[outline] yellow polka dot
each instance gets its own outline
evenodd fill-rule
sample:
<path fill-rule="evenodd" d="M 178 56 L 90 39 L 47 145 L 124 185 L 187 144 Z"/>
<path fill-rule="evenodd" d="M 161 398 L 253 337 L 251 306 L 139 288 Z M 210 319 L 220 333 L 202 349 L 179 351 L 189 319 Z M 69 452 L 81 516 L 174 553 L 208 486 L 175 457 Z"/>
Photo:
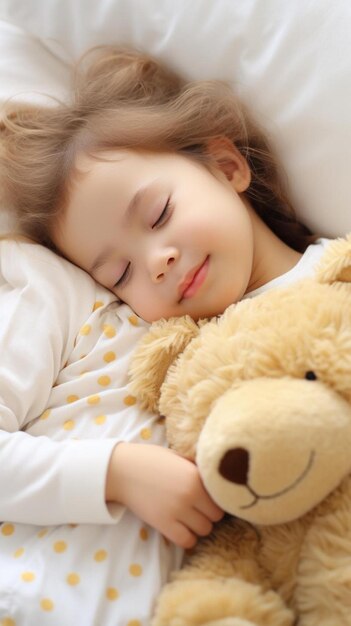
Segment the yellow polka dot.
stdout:
<path fill-rule="evenodd" d="M 99 403 L 100 401 L 100 396 L 98 395 L 92 395 L 87 398 L 87 401 L 89 405 L 95 405 Z"/>
<path fill-rule="evenodd" d="M 23 547 L 19 548 L 15 551 L 13 555 L 15 559 L 16 558 L 20 558 L 23 555 L 25 551 Z"/>
<path fill-rule="evenodd" d="M 125 405 L 130 406 L 132 406 L 136 404 L 136 398 L 134 396 L 130 395 L 129 395 L 125 397 L 123 401 Z"/>
<path fill-rule="evenodd" d="M 48 409 L 44 411 L 40 417 L 41 420 L 44 420 L 48 418 L 51 413 L 51 411 L 52 410 Z"/>
<path fill-rule="evenodd" d="M 127 626 L 142 626 L 140 621 L 138 620 L 130 620 L 129 622 L 128 620 Z"/>
<path fill-rule="evenodd" d="M 69 575 L 68 573 L 66 580 L 69 585 L 74 586 L 80 583 L 80 577 L 77 573 L 73 572 L 72 571 Z"/>
<path fill-rule="evenodd" d="M 40 601 L 40 605 L 43 611 L 52 611 L 54 608 L 54 604 L 52 600 L 48 598 L 44 598 Z"/>
<path fill-rule="evenodd" d="M 97 301 L 94 303 L 93 310 L 94 311 L 103 306 L 105 304 L 101 301 Z"/>
<path fill-rule="evenodd" d="M 37 536 L 40 538 L 42 538 L 48 533 L 48 529 L 43 529 L 39 531 Z"/>
<path fill-rule="evenodd" d="M 151 438 L 152 434 L 152 433 L 151 429 L 147 428 L 144 428 L 140 431 L 140 435 L 143 440 L 147 440 Z"/>
<path fill-rule="evenodd" d="M 104 415 L 100 415 L 94 418 L 94 420 L 95 424 L 100 425 L 104 424 L 106 421 L 106 416 Z"/>
<path fill-rule="evenodd" d="M 113 338 L 116 334 L 116 330 L 114 326 L 108 324 L 104 324 L 103 326 L 103 330 L 104 334 L 107 338 Z"/>
<path fill-rule="evenodd" d="M 53 548 L 56 553 L 62 553 L 66 551 L 67 547 L 67 546 L 66 542 L 62 541 L 58 541 L 54 543 Z"/>
<path fill-rule="evenodd" d="M 149 530 L 144 527 L 143 526 L 140 530 L 139 535 L 141 539 L 141 540 L 146 541 L 149 537 Z"/>
<path fill-rule="evenodd" d="M 10 536 L 14 533 L 15 529 L 14 525 L 9 523 L 4 523 L 1 527 L 1 533 L 5 536 Z"/>
<path fill-rule="evenodd" d="M 111 379 L 109 376 L 105 375 L 104 376 L 100 376 L 97 381 L 99 385 L 103 386 L 107 386 L 111 383 Z"/>
<path fill-rule="evenodd" d="M 74 420 L 68 420 L 64 422 L 63 427 L 64 429 L 69 431 L 74 429 L 75 425 L 75 424 Z"/>
<path fill-rule="evenodd" d="M 116 356 L 115 352 L 111 351 L 107 352 L 106 352 L 103 357 L 103 360 L 107 363 L 113 362 L 116 358 Z"/>
<path fill-rule="evenodd" d="M 25 582 L 33 582 L 35 579 L 35 573 L 30 571 L 26 571 L 21 574 L 21 579 Z"/>
<path fill-rule="evenodd" d="M 83 336 L 87 336 L 91 331 L 91 325 L 87 324 L 86 324 L 80 329 L 79 334 Z"/>
<path fill-rule="evenodd" d="M 12 618 L 8 617 L 3 617 L 0 622 L 0 626 L 16 626 L 16 624 L 14 620 Z"/>
<path fill-rule="evenodd" d="M 95 561 L 99 562 L 104 561 L 107 557 L 107 552 L 104 550 L 100 550 L 96 552 L 94 556 Z"/>
<path fill-rule="evenodd" d="M 69 395 L 66 399 L 67 403 L 72 403 L 80 399 L 79 398 L 77 395 Z"/>
<path fill-rule="evenodd" d="M 131 575 L 135 577 L 139 577 L 142 573 L 142 567 L 138 564 L 131 564 L 129 568 L 129 571 Z"/>
<path fill-rule="evenodd" d="M 138 323 L 138 318 L 134 315 L 130 315 L 128 319 L 131 325 L 136 326 L 138 326 L 139 322 Z"/>
<path fill-rule="evenodd" d="M 119 593 L 117 589 L 112 587 L 106 589 L 106 596 L 108 600 L 113 601 L 119 598 Z"/>

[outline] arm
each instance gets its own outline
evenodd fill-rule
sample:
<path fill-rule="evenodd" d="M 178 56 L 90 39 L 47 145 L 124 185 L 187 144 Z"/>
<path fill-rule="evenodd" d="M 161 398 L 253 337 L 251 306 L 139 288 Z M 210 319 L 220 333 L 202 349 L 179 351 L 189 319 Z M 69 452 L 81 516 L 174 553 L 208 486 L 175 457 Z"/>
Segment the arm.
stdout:
<path fill-rule="evenodd" d="M 114 439 L 53 441 L 43 436 L 35 437 L 25 432 L 26 425 L 45 410 L 50 392 L 59 372 L 72 350 L 77 332 L 91 311 L 95 296 L 95 284 L 86 274 L 46 250 L 27 244 L 20 245 L 13 242 L 2 242 L 0 248 L 0 465 L 0 520 L 33 524 L 56 524 L 69 522 L 114 523 L 114 519 L 105 503 L 104 497 L 106 473 L 111 453 L 116 443 Z"/>

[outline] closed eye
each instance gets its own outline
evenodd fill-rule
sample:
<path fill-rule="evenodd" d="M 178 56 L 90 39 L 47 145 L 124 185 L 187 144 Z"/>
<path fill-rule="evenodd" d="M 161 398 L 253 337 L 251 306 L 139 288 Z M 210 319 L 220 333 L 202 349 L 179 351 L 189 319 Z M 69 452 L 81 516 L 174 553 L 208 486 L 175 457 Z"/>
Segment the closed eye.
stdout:
<path fill-rule="evenodd" d="M 169 218 L 171 214 L 171 206 L 170 199 L 169 197 L 161 213 L 151 228 L 153 229 L 162 226 Z M 123 273 L 113 287 L 117 288 L 125 285 L 131 274 L 131 263 L 129 262 L 126 267 Z"/>
<path fill-rule="evenodd" d="M 130 276 L 131 270 L 131 265 L 129 261 L 123 273 L 118 280 L 114 285 L 114 288 L 119 287 L 120 287 L 125 284 L 127 280 Z"/>
<path fill-rule="evenodd" d="M 170 198 L 168 198 L 167 202 L 160 215 L 151 228 L 153 229 L 158 227 L 164 224 L 169 218 L 171 213 L 171 209 Z"/>

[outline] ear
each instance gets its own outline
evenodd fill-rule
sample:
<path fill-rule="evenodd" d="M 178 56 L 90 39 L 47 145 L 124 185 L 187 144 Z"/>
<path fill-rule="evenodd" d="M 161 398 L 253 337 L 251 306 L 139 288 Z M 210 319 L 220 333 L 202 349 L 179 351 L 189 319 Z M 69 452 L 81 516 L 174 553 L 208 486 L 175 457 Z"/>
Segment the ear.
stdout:
<path fill-rule="evenodd" d="M 250 184 L 251 180 L 251 172 L 247 161 L 234 144 L 226 136 L 221 136 L 211 139 L 207 144 L 207 152 L 212 158 L 216 166 L 224 175 L 238 193 L 246 191 Z"/>
<path fill-rule="evenodd" d="M 153 324 L 150 330 L 144 337 L 139 345 L 133 358 L 130 369 L 130 388 L 137 397 L 142 408 L 153 411 L 157 410 L 161 387 L 170 366 L 176 358 L 199 332 L 199 326 L 188 316 L 163 320 Z"/>
<path fill-rule="evenodd" d="M 324 283 L 332 283 L 336 282 L 347 283 L 351 283 L 351 232 L 347 237 L 337 239 L 330 244 L 322 258 L 322 259 L 317 271 L 317 281 Z"/>

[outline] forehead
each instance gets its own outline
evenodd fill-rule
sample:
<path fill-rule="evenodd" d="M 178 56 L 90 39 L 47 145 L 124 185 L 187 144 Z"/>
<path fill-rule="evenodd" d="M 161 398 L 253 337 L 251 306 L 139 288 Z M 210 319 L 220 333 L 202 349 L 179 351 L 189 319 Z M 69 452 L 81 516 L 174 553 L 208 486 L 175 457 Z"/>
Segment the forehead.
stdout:
<path fill-rule="evenodd" d="M 87 154 L 79 154 L 74 165 L 74 172 L 68 188 L 67 201 L 64 209 L 58 219 L 58 226 L 65 224 L 66 229 L 73 229 L 80 228 L 82 224 L 91 226 L 98 225 L 98 221 L 102 216 L 102 211 L 107 218 L 111 212 L 115 212 L 127 205 L 133 195 L 138 189 L 142 180 L 147 180 L 151 178 L 153 156 L 139 153 L 135 151 L 115 150 L 91 155 Z"/>
<path fill-rule="evenodd" d="M 75 161 L 75 169 L 76 175 L 72 177 L 64 219 L 67 219 L 72 211 L 76 214 L 83 210 L 86 218 L 90 212 L 94 214 L 103 207 L 116 207 L 116 200 L 122 208 L 130 201 L 131 195 L 135 194 L 140 188 L 150 186 L 157 179 L 160 184 L 174 182 L 182 180 L 183 183 L 193 182 L 194 172 L 209 175 L 204 164 L 185 155 L 174 152 L 155 152 L 138 150 L 116 149 L 91 155 L 80 153 Z"/>
<path fill-rule="evenodd" d="M 135 151 L 116 150 L 91 155 L 87 154 L 79 154 L 76 160 L 75 167 L 77 174 L 73 182 L 72 189 L 70 196 L 70 204 L 82 197 L 86 199 L 90 198 L 92 193 L 96 190 L 106 189 L 106 185 L 117 184 L 121 187 L 133 179 L 133 172 L 140 171 L 140 167 L 144 166 L 151 161 L 151 155 L 144 155 Z"/>
<path fill-rule="evenodd" d="M 116 206 L 116 199 L 122 207 L 130 200 L 131 195 L 135 194 L 140 187 L 147 186 L 156 178 L 161 180 L 178 171 L 181 162 L 186 168 L 187 157 L 173 153 L 155 153 L 146 151 L 117 149 L 117 150 L 102 152 L 95 155 L 79 154 L 75 163 L 75 173 L 69 186 L 68 201 L 66 205 L 65 220 L 70 212 L 84 210 L 86 217 L 91 206 L 92 212 L 104 206 Z"/>

